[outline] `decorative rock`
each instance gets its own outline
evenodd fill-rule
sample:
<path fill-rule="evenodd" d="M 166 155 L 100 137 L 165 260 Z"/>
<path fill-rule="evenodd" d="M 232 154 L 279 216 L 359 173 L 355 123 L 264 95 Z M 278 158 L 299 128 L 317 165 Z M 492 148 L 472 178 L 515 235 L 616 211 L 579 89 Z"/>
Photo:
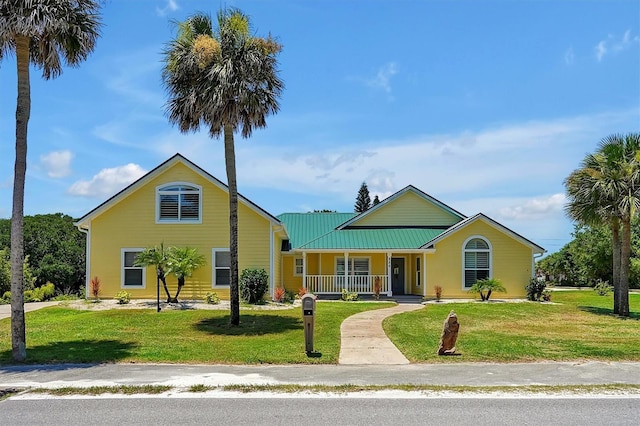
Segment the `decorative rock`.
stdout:
<path fill-rule="evenodd" d="M 452 309 L 450 313 L 445 320 L 443 325 L 443 329 L 437 354 L 440 355 L 451 355 L 455 353 L 455 345 L 459 329 L 459 325 L 458 321 L 457 316 Z"/>

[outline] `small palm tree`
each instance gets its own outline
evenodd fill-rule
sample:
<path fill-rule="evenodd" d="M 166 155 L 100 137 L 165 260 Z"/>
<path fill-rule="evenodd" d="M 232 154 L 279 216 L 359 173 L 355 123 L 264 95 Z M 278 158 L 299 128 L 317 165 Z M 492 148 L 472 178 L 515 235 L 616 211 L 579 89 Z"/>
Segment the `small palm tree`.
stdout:
<path fill-rule="evenodd" d="M 168 303 L 172 300 L 166 282 L 168 254 L 164 247 L 163 242 L 159 247 L 155 246 L 146 248 L 135 257 L 134 265 L 143 267 L 154 266 L 156 271 L 157 285 L 162 281 L 167 298 Z"/>
<path fill-rule="evenodd" d="M 13 188 L 13 206 L 11 222 L 11 301 L 12 353 L 15 361 L 20 362 L 26 360 L 26 337 L 24 316 L 23 271 L 24 249 L 23 245 L 24 197 L 27 149 L 27 133 L 31 107 L 29 66 L 32 64 L 41 69 L 43 78 L 47 80 L 59 76 L 62 72 L 62 63 L 72 66 L 76 66 L 87 58 L 92 51 L 99 36 L 100 20 L 100 2 L 92 0 L 4 0 L 0 2 L 0 61 L 9 53 L 15 53 L 17 68 L 16 147 Z"/>
<path fill-rule="evenodd" d="M 278 98 L 284 86 L 278 75 L 276 55 L 281 51 L 281 45 L 269 36 L 265 38 L 254 36 L 251 31 L 249 18 L 237 9 L 222 9 L 217 16 L 217 28 L 213 28 L 212 17 L 202 13 L 198 13 L 177 24 L 177 36 L 167 44 L 164 54 L 163 82 L 169 97 L 166 108 L 170 123 L 177 124 L 183 133 L 199 130 L 201 125 L 207 128 L 211 137 L 223 136 L 229 199 L 230 296 L 230 325 L 238 325 L 240 320 L 238 274 L 238 200 L 235 159 L 234 133 L 240 131 L 243 137 L 248 138 L 255 128 L 266 128 L 266 117 L 279 109 Z"/>
<path fill-rule="evenodd" d="M 505 288 L 502 284 L 500 280 L 492 278 L 484 278 L 486 279 L 477 280 L 475 284 L 469 289 L 469 292 L 474 293 L 478 293 L 480 296 L 482 301 L 488 301 L 493 291 L 494 292 L 506 292 Z"/>
<path fill-rule="evenodd" d="M 178 285 L 175 297 L 171 298 L 168 302 L 173 303 L 178 303 L 178 297 L 185 283 L 185 279 L 192 276 L 193 272 L 200 267 L 206 264 L 205 256 L 199 253 L 197 249 L 186 247 L 182 248 L 176 247 L 171 247 L 168 251 L 166 266 L 167 266 L 167 273 L 172 273 L 178 280 Z"/>

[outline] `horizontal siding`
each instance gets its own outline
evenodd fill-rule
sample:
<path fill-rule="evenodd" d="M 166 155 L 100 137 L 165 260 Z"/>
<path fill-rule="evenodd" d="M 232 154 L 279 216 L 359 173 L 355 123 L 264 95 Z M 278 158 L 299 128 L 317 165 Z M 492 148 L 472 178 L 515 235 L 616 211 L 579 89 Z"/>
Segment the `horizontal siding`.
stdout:
<path fill-rule="evenodd" d="M 212 291 L 212 248 L 229 248 L 229 221 L 228 196 L 226 191 L 211 183 L 180 162 L 149 182 L 94 219 L 91 224 L 91 276 L 99 276 L 102 281 L 104 297 L 109 297 L 120 291 L 121 271 L 121 248 L 141 248 L 159 245 L 170 246 L 187 246 L 196 248 L 207 258 L 207 264 L 195 272 L 183 289 L 181 294 L 186 299 L 202 299 L 207 291 Z M 202 224 L 155 224 L 156 186 L 177 181 L 193 183 L 202 187 Z M 239 224 L 239 270 L 246 268 L 264 268 L 269 274 L 270 266 L 270 222 L 265 218 L 244 204 L 240 203 L 238 216 Z M 148 268 L 146 274 L 146 289 L 127 289 L 134 298 L 155 298 L 156 292 L 155 270 Z M 173 294 L 177 285 L 176 279 L 171 276 L 167 280 Z M 228 289 L 216 288 L 216 292 L 223 298 L 228 298 Z"/>
<path fill-rule="evenodd" d="M 492 248 L 492 277 L 500 280 L 507 290 L 507 293 L 498 293 L 491 297 L 500 298 L 523 298 L 526 294 L 525 287 L 530 280 L 532 263 L 532 251 L 530 247 L 523 244 L 491 226 L 479 220 L 443 240 L 435 245 L 436 253 L 427 255 L 427 270 L 428 276 L 427 292 L 428 296 L 434 296 L 434 288 L 437 284 L 443 288 L 442 298 L 455 297 L 472 297 L 469 293 L 462 289 L 462 253 L 464 241 L 471 236 L 480 235 L 490 241 Z"/>
<path fill-rule="evenodd" d="M 354 227 L 363 226 L 449 226 L 457 223 L 460 219 L 446 210 L 419 196 L 412 192 L 407 192 L 389 204 L 382 206 L 377 210 L 356 221 L 353 225 Z"/>

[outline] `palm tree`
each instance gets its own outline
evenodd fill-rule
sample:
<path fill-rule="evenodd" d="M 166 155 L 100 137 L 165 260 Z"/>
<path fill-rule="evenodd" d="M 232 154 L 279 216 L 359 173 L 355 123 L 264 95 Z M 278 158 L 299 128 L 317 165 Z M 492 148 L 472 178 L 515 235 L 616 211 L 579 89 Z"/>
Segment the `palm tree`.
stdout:
<path fill-rule="evenodd" d="M 156 271 L 157 285 L 159 289 L 160 282 L 162 282 L 167 298 L 168 304 L 171 300 L 171 296 L 168 289 L 166 281 L 168 256 L 168 251 L 164 249 L 163 243 L 161 243 L 160 247 L 150 247 L 146 248 L 136 256 L 134 263 L 135 266 L 147 267 L 148 266 L 154 266 Z"/>
<path fill-rule="evenodd" d="M 192 248 L 186 247 L 182 248 L 178 247 L 171 247 L 169 250 L 167 262 L 167 273 L 172 273 L 178 280 L 178 285 L 176 295 L 169 301 L 172 303 L 178 303 L 178 296 L 185 283 L 185 279 L 191 276 L 196 269 L 206 264 L 206 261 L 204 255 L 200 254 L 196 248 Z"/>
<path fill-rule="evenodd" d="M 222 9 L 217 16 L 217 29 L 213 28 L 210 16 L 198 13 L 177 24 L 177 36 L 167 44 L 164 54 L 163 82 L 169 97 L 166 107 L 170 122 L 179 126 L 181 132 L 198 131 L 201 125 L 207 127 L 212 138 L 223 135 L 229 196 L 230 257 L 230 324 L 239 325 L 238 254 L 238 200 L 235 162 L 234 133 L 239 130 L 243 138 L 248 138 L 255 128 L 266 128 L 266 116 L 277 112 L 279 108 L 278 97 L 283 89 L 283 84 L 278 75 L 276 55 L 281 51 L 281 45 L 269 36 L 264 39 L 251 34 L 249 19 L 239 9 Z"/>
<path fill-rule="evenodd" d="M 24 317 L 23 274 L 24 244 L 23 238 L 24 192 L 26 170 L 27 132 L 31 105 L 29 67 L 30 63 L 42 69 L 43 78 L 47 80 L 59 76 L 62 72 L 62 61 L 71 66 L 76 66 L 92 52 L 99 34 L 100 22 L 100 4 L 94 0 L 1 0 L 0 5 L 0 60 L 10 53 L 15 53 L 17 66 L 16 149 L 13 190 L 13 206 L 11 224 L 11 309 L 12 353 L 15 361 L 20 362 L 26 360 L 26 342 Z"/>
<path fill-rule="evenodd" d="M 486 279 L 477 280 L 471 288 L 469 288 L 469 292 L 474 293 L 478 293 L 480 296 L 482 301 L 488 301 L 493 291 L 494 292 L 506 292 L 506 288 L 502 284 L 500 280 L 493 278 L 484 278 Z"/>
<path fill-rule="evenodd" d="M 566 211 L 571 218 L 587 225 L 606 223 L 612 228 L 614 299 L 614 313 L 623 316 L 629 316 L 629 300 L 628 296 L 631 246 L 631 222 L 640 206 L 640 134 L 631 133 L 625 136 L 619 135 L 610 135 L 602 140 L 595 154 L 588 154 L 581 164 L 581 168 L 573 172 L 565 181 L 569 199 Z"/>

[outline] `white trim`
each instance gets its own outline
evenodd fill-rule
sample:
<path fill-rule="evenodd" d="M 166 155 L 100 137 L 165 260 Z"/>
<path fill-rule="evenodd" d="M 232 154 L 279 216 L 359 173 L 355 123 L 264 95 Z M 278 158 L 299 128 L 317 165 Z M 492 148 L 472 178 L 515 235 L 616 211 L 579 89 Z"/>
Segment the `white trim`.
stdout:
<path fill-rule="evenodd" d="M 426 252 L 422 254 L 423 266 L 423 297 L 425 297 L 426 299 L 427 293 L 427 261 Z"/>
<path fill-rule="evenodd" d="M 176 181 L 172 182 L 166 182 L 155 187 L 155 224 L 202 224 L 203 189 L 202 186 L 190 182 L 182 181 Z M 180 205 L 178 208 L 178 219 L 172 220 L 160 220 L 160 191 L 164 188 L 170 186 L 185 186 L 195 188 L 198 190 L 198 220 L 187 220 L 189 219 L 182 220 L 179 218 L 180 214 Z M 180 198 L 181 192 L 178 192 L 178 203 L 180 203 Z"/>
<path fill-rule="evenodd" d="M 86 228 L 82 228 L 78 226 L 77 229 L 86 235 L 85 244 L 85 299 L 89 300 L 90 284 L 90 257 L 91 249 L 90 251 L 91 243 L 91 231 L 90 233 L 91 221 Z"/>
<path fill-rule="evenodd" d="M 462 275 L 461 279 L 462 283 L 462 291 L 468 291 L 470 287 L 466 287 L 465 282 L 465 273 L 466 267 L 465 262 L 466 246 L 471 240 L 475 239 L 479 239 L 485 242 L 489 247 L 487 251 L 479 250 L 469 250 L 475 252 L 489 252 L 489 271 L 488 276 L 490 279 L 493 275 L 493 270 L 492 266 L 493 262 L 493 250 L 491 242 L 485 237 L 481 235 L 472 235 L 465 240 L 462 245 L 462 253 L 461 257 L 462 263 Z"/>
<path fill-rule="evenodd" d="M 215 259 L 216 252 L 229 252 L 230 254 L 230 248 L 226 247 L 228 248 L 212 248 L 212 253 L 211 257 L 212 261 L 212 270 L 211 268 L 212 274 L 212 288 L 230 288 L 230 285 L 227 284 L 223 285 L 217 285 L 216 282 L 216 268 L 216 257 Z M 229 271 L 230 271 L 230 266 L 228 267 Z M 218 268 L 221 269 L 226 269 L 224 268 Z"/>
<path fill-rule="evenodd" d="M 146 267 L 127 267 L 130 269 L 138 269 L 142 270 L 142 285 L 140 286 L 125 285 L 125 253 L 134 252 L 140 253 L 144 251 L 144 248 L 121 248 L 121 257 L 120 255 L 121 263 L 120 268 L 121 272 L 121 276 L 120 289 L 146 289 Z"/>
<path fill-rule="evenodd" d="M 415 257 L 416 260 L 415 265 L 415 278 L 416 286 L 418 287 L 422 287 L 422 260 L 420 256 Z"/>

